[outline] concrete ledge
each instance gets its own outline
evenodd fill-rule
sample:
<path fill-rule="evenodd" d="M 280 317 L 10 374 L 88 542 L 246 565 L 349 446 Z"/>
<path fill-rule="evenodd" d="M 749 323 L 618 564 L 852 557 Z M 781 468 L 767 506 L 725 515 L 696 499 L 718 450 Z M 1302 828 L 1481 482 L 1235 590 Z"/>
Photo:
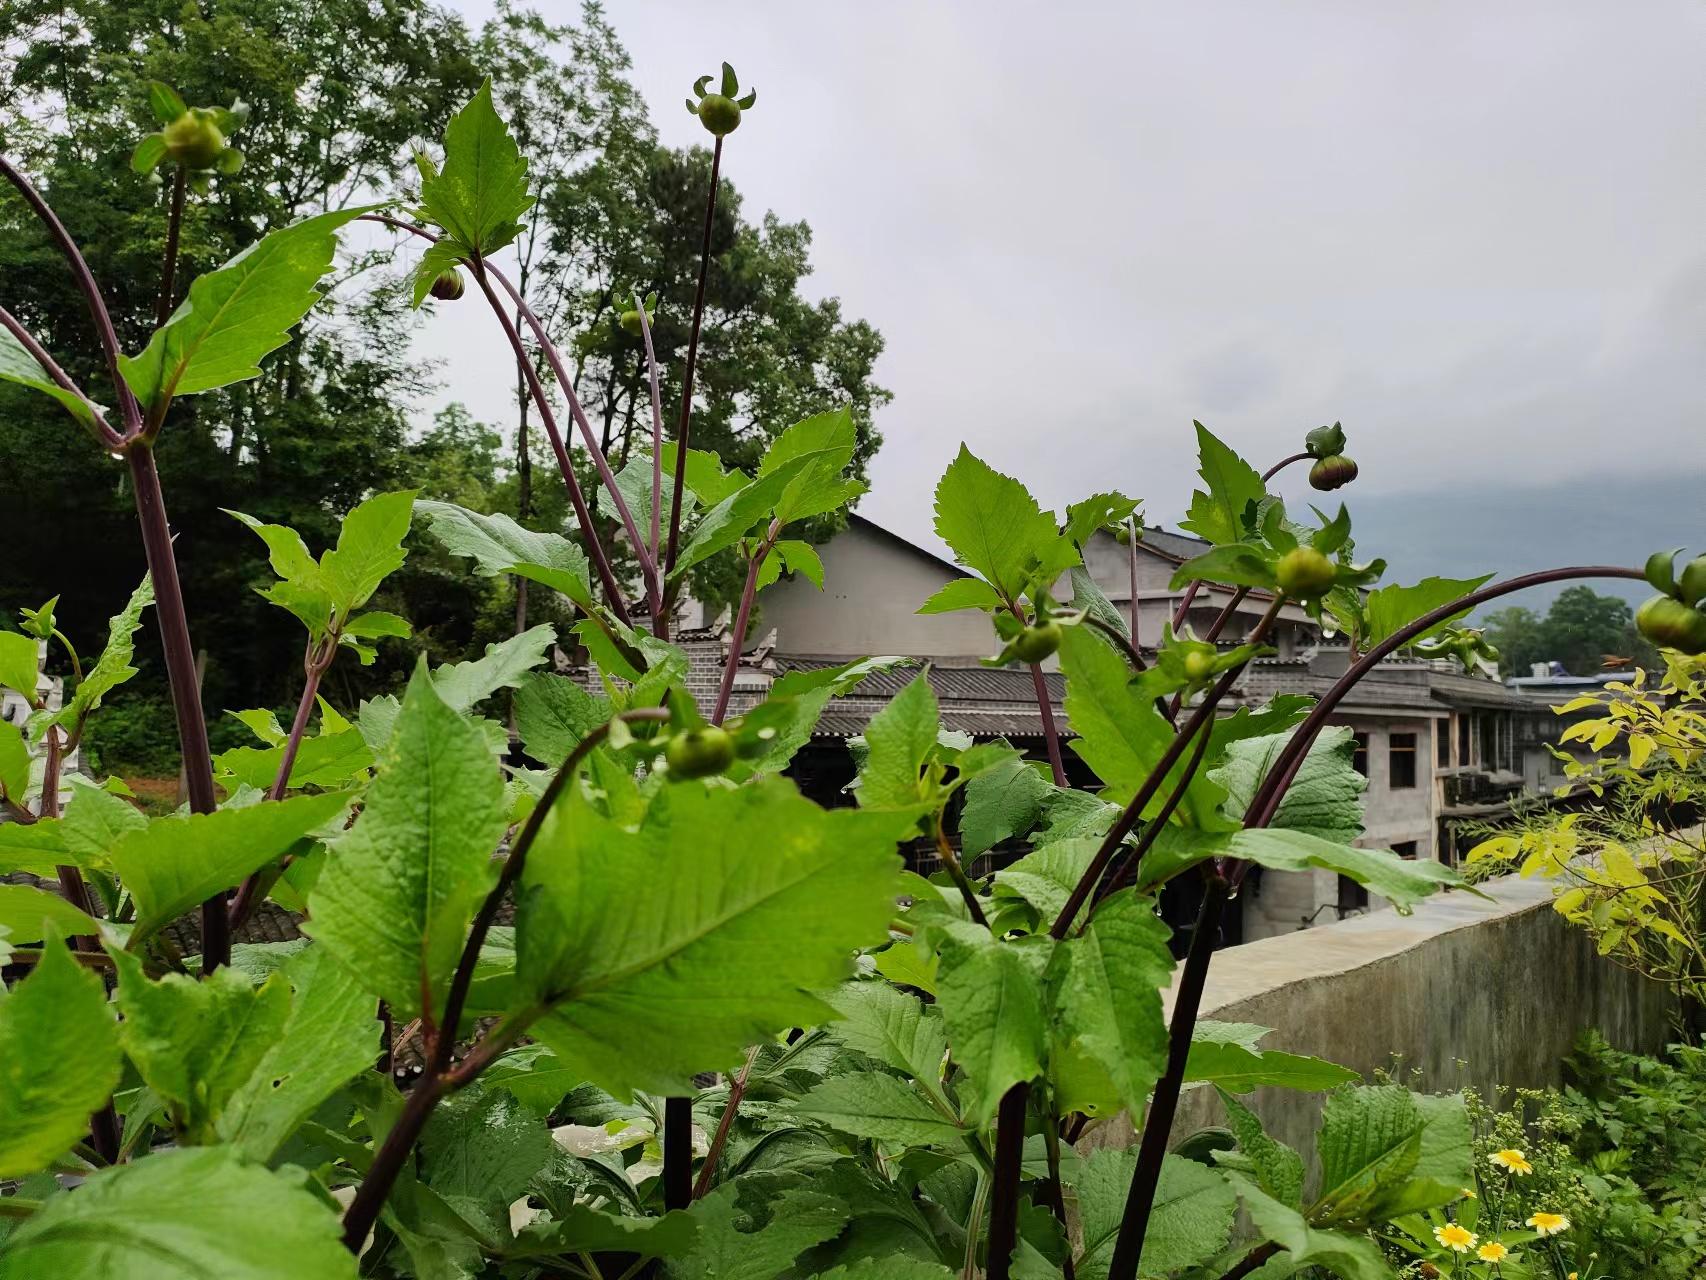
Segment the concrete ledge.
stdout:
<path fill-rule="evenodd" d="M 1204 994 L 1202 1017 L 1273 1027 L 1263 1046 L 1327 1058 L 1366 1075 L 1400 1060 L 1407 1082 L 1427 1091 L 1447 1092 L 1471 1086 L 1490 1099 L 1497 1085 L 1539 1087 L 1559 1082 L 1562 1060 L 1582 1030 L 1595 1027 L 1618 1047 L 1647 1053 L 1664 1047 L 1670 1032 L 1668 991 L 1597 955 L 1588 936 L 1555 915 L 1550 883 L 1511 876 L 1482 885 L 1491 902 L 1460 891 L 1440 895 L 1405 918 L 1388 909 L 1334 924 L 1228 948 L 1216 954 Z M 1310 1153 L 1325 1095 L 1261 1089 L 1250 1102 L 1275 1136 Z M 1219 1100 L 1211 1089 L 1196 1089 L 1182 1099 L 1173 1139 L 1222 1120 Z M 1092 1145 L 1127 1145 L 1134 1139 L 1129 1118 L 1121 1117 L 1088 1136 Z"/>

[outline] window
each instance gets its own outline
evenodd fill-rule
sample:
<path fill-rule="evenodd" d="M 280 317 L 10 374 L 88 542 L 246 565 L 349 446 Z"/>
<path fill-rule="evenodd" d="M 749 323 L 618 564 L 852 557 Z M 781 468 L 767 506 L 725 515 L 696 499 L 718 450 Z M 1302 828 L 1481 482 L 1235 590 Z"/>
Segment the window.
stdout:
<path fill-rule="evenodd" d="M 1415 788 L 1417 780 L 1417 736 L 1414 732 L 1396 733 L 1389 734 L 1389 788 L 1395 789 Z"/>
<path fill-rule="evenodd" d="M 1415 859 L 1418 854 L 1418 841 L 1408 841 L 1396 842 L 1391 845 L 1391 850 L 1402 858 L 1409 859 Z"/>
<path fill-rule="evenodd" d="M 1471 765 L 1471 730 L 1470 715 L 1466 712 L 1457 714 L 1458 741 L 1457 760 L 1458 767 L 1465 768 Z"/>
<path fill-rule="evenodd" d="M 1355 732 L 1353 736 L 1353 768 L 1366 779 L 1369 775 L 1369 763 L 1368 759 L 1369 739 L 1367 732 Z"/>
<path fill-rule="evenodd" d="M 1437 753 L 1437 767 L 1443 769 L 1450 767 L 1451 736 L 1449 723 L 1435 723 L 1434 731 Z"/>
<path fill-rule="evenodd" d="M 1366 909 L 1369 904 L 1369 893 L 1366 887 L 1349 877 L 1341 875 L 1338 879 L 1336 905 L 1341 918 L 1349 914 Z"/>

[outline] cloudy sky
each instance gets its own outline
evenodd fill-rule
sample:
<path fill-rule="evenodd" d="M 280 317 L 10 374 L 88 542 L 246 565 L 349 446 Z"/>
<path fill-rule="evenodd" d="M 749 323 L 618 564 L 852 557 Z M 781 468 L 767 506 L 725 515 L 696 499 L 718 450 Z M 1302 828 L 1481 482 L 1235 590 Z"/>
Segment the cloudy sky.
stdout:
<path fill-rule="evenodd" d="M 1111 484 L 1147 498 L 1152 521 L 1178 518 L 1195 468 L 1189 423 L 1199 418 L 1260 467 L 1295 448 L 1308 427 L 1342 419 L 1363 477 L 1348 491 L 1362 550 L 1388 555 L 1397 577 L 1470 569 L 1520 570 L 1580 557 L 1637 562 L 1658 545 L 1706 546 L 1706 167 L 1706 7 L 1683 0 L 1544 2 L 1086 4 L 895 0 L 829 5 L 743 0 L 617 0 L 608 7 L 666 143 L 705 139 L 680 102 L 692 81 L 727 57 L 761 97 L 726 151 L 725 168 L 755 214 L 766 207 L 814 227 L 814 291 L 839 297 L 887 338 L 878 378 L 895 393 L 864 514 L 928 543 L 932 484 L 961 441 L 1057 506 Z M 447 392 L 495 421 L 508 418 L 507 381 L 486 376 L 504 354 L 486 317 L 457 307 L 433 322 L 428 348 L 448 355 Z M 1299 467 L 1283 491 L 1310 497 Z M 490 12 L 485 0 L 461 0 L 473 20 Z M 544 9 L 566 19 L 577 6 L 553 0 Z"/>

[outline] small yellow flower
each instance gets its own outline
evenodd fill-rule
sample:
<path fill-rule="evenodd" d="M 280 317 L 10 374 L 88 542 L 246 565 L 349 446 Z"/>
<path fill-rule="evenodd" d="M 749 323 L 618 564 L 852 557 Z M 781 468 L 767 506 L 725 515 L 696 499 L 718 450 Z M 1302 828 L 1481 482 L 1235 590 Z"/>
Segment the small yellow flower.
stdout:
<path fill-rule="evenodd" d="M 1570 1223 L 1564 1215 L 1546 1212 L 1536 1212 L 1527 1219 L 1526 1225 L 1533 1228 L 1542 1236 L 1548 1236 L 1560 1233 L 1569 1229 Z"/>
<path fill-rule="evenodd" d="M 1533 1167 L 1527 1160 L 1522 1152 L 1516 1149 L 1502 1149 L 1492 1154 L 1489 1158 L 1492 1163 L 1515 1175 L 1527 1175 L 1533 1173 Z"/>
<path fill-rule="evenodd" d="M 1465 1187 L 1461 1189 L 1461 1197 L 1468 1199 L 1478 1199 L 1478 1193 L 1473 1187 Z"/>
<path fill-rule="evenodd" d="M 1458 1253 L 1467 1253 L 1476 1246 L 1479 1238 L 1476 1234 L 1457 1224 L 1453 1223 L 1434 1228 L 1434 1235 L 1439 1244 Z"/>
<path fill-rule="evenodd" d="M 1509 1254 L 1508 1248 L 1500 1242 L 1489 1242 L 1480 1246 L 1477 1252 L 1478 1258 L 1485 1262 L 1496 1263 L 1503 1261 Z"/>

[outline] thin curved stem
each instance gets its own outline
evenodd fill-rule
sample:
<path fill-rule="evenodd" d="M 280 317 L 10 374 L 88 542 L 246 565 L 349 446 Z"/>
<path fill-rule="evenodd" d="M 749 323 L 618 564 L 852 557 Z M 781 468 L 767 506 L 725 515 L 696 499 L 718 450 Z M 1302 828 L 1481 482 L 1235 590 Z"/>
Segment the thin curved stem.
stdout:
<path fill-rule="evenodd" d="M 1055 785 L 1063 789 L 1069 785 L 1065 770 L 1057 726 L 1055 722 L 1046 680 L 1040 664 L 1032 663 L 1030 669 L 1034 692 L 1038 706 L 1046 749 Z"/>
<path fill-rule="evenodd" d="M 124 439 L 108 425 L 102 412 L 75 383 L 32 334 L 6 308 L 0 307 L 0 326 L 8 331 L 59 387 L 78 399 L 90 416 L 92 427 L 98 441 L 107 449 L 116 450 L 123 447 Z"/>
<path fill-rule="evenodd" d="M 1207 748 L 1212 738 L 1212 725 L 1207 725 L 1197 736 L 1197 745 L 1162 809 L 1146 825 L 1131 853 L 1117 868 L 1096 893 L 1097 902 L 1104 899 L 1124 886 L 1135 874 L 1145 856 L 1182 800 L 1205 757 Z"/>
<path fill-rule="evenodd" d="M 702 239 L 700 269 L 695 293 L 689 343 L 684 372 L 682 400 L 677 432 L 677 451 L 667 545 L 663 570 L 665 576 L 673 572 L 676 564 L 687 454 L 689 446 L 692 403 L 699 341 L 702 327 L 724 137 L 718 135 L 714 146 Z"/>
<path fill-rule="evenodd" d="M 1126 524 L 1128 535 L 1127 547 L 1128 555 L 1130 642 L 1134 650 L 1140 649 L 1140 607 L 1138 585 L 1138 557 L 1137 553 L 1139 537 L 1135 518 L 1128 517 Z"/>
<path fill-rule="evenodd" d="M 1298 452 L 1283 458 L 1271 466 L 1268 470 L 1263 473 L 1261 478 L 1264 484 L 1289 466 L 1297 462 L 1310 460 L 1311 455 L 1306 452 Z"/>
<path fill-rule="evenodd" d="M 17 189 L 65 256 L 87 306 L 105 357 L 110 377 L 113 381 L 126 436 L 134 436 L 142 430 L 142 411 L 119 369 L 120 345 L 114 324 L 88 263 L 60 219 L 28 179 L 0 154 L 0 174 Z"/>
<path fill-rule="evenodd" d="M 726 660 L 711 718 L 711 724 L 721 725 L 726 714 L 739 664 L 755 598 L 759 571 L 771 549 L 780 530 L 777 522 L 773 520 L 765 536 L 753 553 L 733 624 L 730 651 Z"/>
<path fill-rule="evenodd" d="M 750 1074 L 762 1046 L 754 1045 L 749 1049 L 743 1065 L 731 1084 L 728 1098 L 693 1188 L 693 1199 L 702 1198 L 709 1188 L 742 1100 Z"/>
<path fill-rule="evenodd" d="M 653 440 L 652 459 L 653 465 L 649 539 L 649 548 L 652 560 L 656 565 L 660 553 L 661 523 L 663 422 L 661 399 L 660 372 L 655 353 L 649 318 L 642 298 L 637 299 L 642 335 L 648 370 L 651 408 L 653 421 Z"/>
<path fill-rule="evenodd" d="M 175 278 L 178 257 L 187 178 L 186 169 L 181 165 L 176 165 L 164 252 L 161 284 L 157 303 L 155 328 L 163 328 L 174 310 Z"/>

